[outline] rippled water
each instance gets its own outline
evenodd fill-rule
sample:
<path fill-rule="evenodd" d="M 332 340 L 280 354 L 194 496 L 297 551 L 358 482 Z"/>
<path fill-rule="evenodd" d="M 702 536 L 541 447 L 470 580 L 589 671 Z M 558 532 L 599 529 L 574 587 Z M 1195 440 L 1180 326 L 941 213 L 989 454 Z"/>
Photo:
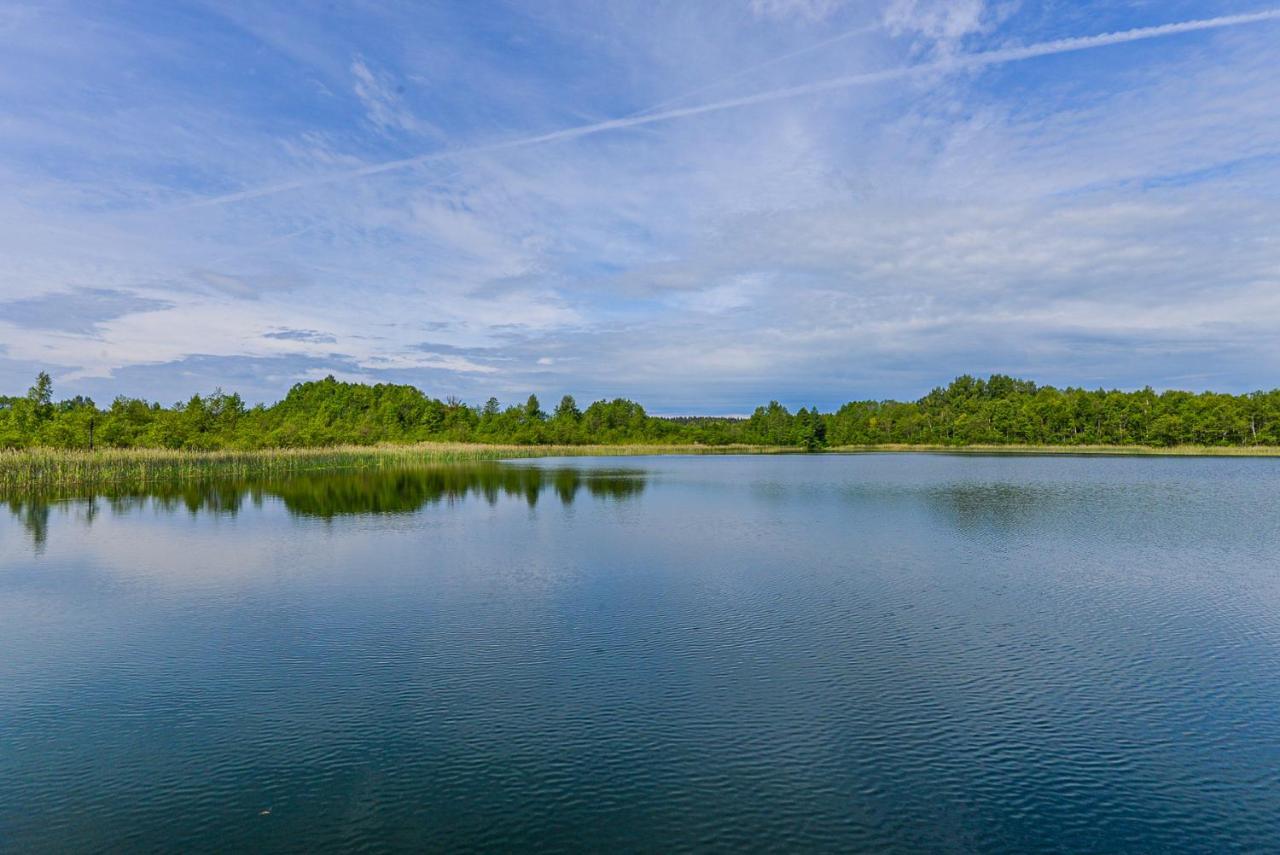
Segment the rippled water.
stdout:
<path fill-rule="evenodd" d="M 582 459 L 373 474 L 342 474 L 47 505 L 12 501 L 0 513 L 0 851 L 465 849 L 1115 852 L 1280 851 L 1280 460 L 868 455 Z"/>

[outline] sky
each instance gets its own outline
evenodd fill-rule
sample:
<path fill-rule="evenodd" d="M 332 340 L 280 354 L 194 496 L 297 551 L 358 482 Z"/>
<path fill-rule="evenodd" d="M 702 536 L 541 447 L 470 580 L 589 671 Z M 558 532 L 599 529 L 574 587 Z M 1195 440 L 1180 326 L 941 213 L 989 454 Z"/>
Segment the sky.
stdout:
<path fill-rule="evenodd" d="M 632 397 L 657 414 L 740 414 L 767 400 L 832 408 L 851 399 L 915 398 L 959 374 L 1005 373 L 1059 386 L 1247 391 L 1280 386 L 1280 10 L 1262 0 L 646 0 L 255 2 L 0 0 L 0 394 L 22 394 L 40 369 L 53 375 L 56 397 L 85 394 L 104 404 L 120 393 L 168 403 L 217 388 L 272 402 L 299 381 L 322 378 L 405 383 L 464 401 Z"/>

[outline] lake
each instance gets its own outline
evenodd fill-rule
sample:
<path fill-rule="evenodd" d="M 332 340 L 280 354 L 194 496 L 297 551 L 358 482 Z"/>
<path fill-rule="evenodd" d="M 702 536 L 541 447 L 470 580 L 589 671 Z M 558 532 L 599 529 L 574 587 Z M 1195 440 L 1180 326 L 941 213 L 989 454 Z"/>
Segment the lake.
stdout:
<path fill-rule="evenodd" d="M 0 851 L 347 851 L 353 849 L 611 851 L 1243 852 L 1280 850 L 1280 459 L 873 454 L 837 455 L 573 458 L 382 472 L 343 472 L 56 503 L 0 502 Z"/>

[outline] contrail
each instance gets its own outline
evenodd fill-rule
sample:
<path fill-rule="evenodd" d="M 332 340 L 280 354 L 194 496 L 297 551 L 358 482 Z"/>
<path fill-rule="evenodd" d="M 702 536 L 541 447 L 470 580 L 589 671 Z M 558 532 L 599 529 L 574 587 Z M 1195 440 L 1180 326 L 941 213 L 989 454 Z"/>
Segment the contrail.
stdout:
<path fill-rule="evenodd" d="M 170 210 L 201 208 L 261 198 L 292 190 L 341 182 L 469 155 L 501 151 L 578 138 L 602 133 L 830 91 L 935 73 L 974 69 L 1042 57 L 1170 36 L 1185 33 L 1280 20 L 1280 8 L 1252 13 L 1232 15 L 1038 43 L 1032 45 L 959 55 L 933 62 L 832 78 L 715 102 L 628 116 L 479 146 L 435 152 L 371 165 L 355 169 L 206 198 Z"/>
<path fill-rule="evenodd" d="M 883 29 L 882 24 L 872 24 L 843 32 L 828 38 L 748 67 L 652 105 L 634 114 L 640 116 L 652 114 L 666 107 L 707 91 L 803 55 L 814 52 L 856 36 Z"/>

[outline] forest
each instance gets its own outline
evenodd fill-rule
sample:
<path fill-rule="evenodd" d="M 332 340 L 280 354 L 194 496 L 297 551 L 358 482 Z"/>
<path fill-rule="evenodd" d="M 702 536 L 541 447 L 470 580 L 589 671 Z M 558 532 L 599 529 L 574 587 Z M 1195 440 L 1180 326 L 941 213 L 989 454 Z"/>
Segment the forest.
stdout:
<path fill-rule="evenodd" d="M 121 396 L 103 408 L 84 396 L 55 401 L 50 375 L 42 372 L 24 396 L 0 397 L 0 448 L 244 450 L 441 441 L 514 444 L 673 444 L 787 446 L 810 450 L 873 445 L 1222 446 L 1280 445 L 1280 390 L 1237 395 L 1206 392 L 1060 389 L 1000 375 L 982 379 L 964 375 L 914 401 L 852 401 L 827 414 L 805 406 L 794 412 L 775 401 L 759 407 L 748 418 L 650 416 L 640 404 L 623 398 L 596 401 L 583 408 L 568 394 L 548 412 L 536 396 L 505 406 L 493 397 L 478 407 L 432 397 L 411 385 L 347 383 L 331 378 L 297 384 L 276 404 L 248 406 L 238 394 L 217 391 L 168 406 Z"/>

